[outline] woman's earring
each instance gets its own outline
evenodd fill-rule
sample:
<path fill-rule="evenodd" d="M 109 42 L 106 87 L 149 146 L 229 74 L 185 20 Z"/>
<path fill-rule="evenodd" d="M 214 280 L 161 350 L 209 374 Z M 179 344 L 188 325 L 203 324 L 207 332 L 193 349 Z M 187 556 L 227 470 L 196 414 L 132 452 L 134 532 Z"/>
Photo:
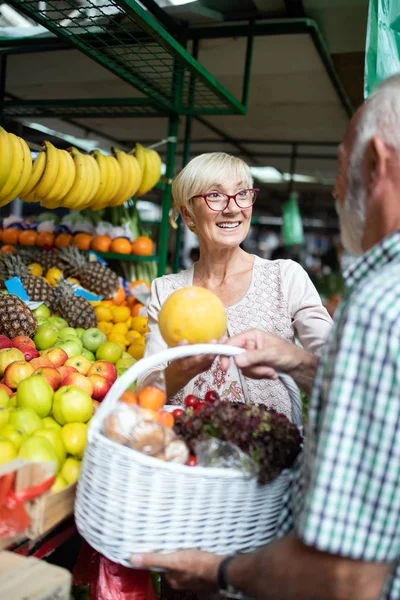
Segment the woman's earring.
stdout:
<path fill-rule="evenodd" d="M 194 226 L 194 222 L 192 219 L 189 223 L 190 226 Z"/>

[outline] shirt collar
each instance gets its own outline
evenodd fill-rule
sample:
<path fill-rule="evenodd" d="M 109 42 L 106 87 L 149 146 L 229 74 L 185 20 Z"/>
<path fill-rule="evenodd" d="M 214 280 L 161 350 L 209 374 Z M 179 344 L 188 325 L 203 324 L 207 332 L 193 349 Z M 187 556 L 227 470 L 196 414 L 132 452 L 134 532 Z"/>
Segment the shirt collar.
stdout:
<path fill-rule="evenodd" d="M 400 230 L 383 239 L 374 246 L 347 269 L 347 271 L 343 274 L 347 287 L 351 288 L 357 284 L 371 272 L 378 269 L 396 259 L 400 260 Z"/>

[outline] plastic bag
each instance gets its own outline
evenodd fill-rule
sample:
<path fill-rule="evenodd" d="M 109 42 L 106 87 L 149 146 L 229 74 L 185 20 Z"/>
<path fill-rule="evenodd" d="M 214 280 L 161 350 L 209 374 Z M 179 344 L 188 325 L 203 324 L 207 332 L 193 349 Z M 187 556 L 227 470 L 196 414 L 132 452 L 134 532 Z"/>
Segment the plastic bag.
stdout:
<path fill-rule="evenodd" d="M 152 584 L 151 575 L 150 571 L 136 570 L 119 565 L 102 556 L 101 555 L 98 581 L 97 586 L 97 596 L 98 600 L 156 600 L 156 596 Z"/>
<path fill-rule="evenodd" d="M 297 193 L 292 193 L 287 201 L 283 205 L 283 218 L 282 231 L 283 245 L 288 246 L 299 245 L 304 243 L 304 234 L 302 221 L 297 201 Z"/>
<path fill-rule="evenodd" d="M 364 98 L 367 99 L 375 86 L 388 77 L 392 75 L 400 72 L 400 2 L 397 0 L 370 0 L 369 5 L 368 20 L 366 40 L 365 66 L 364 87 Z"/>
<path fill-rule="evenodd" d="M 213 437 L 207 440 L 195 443 L 195 451 L 199 466 L 215 468 L 224 468 L 237 470 L 250 477 L 256 477 L 258 474 L 258 468 L 254 461 L 246 454 L 233 444 L 221 440 Z"/>

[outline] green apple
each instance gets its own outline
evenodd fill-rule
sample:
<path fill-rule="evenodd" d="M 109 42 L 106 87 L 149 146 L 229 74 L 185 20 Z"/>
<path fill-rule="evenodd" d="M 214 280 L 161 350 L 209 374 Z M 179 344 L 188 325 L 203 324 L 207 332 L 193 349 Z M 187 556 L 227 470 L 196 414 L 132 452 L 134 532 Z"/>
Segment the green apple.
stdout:
<path fill-rule="evenodd" d="M 50 310 L 45 304 L 41 304 L 38 308 L 33 311 L 34 314 L 36 318 L 47 318 L 51 317 L 51 312 Z"/>
<path fill-rule="evenodd" d="M 37 318 L 38 326 L 43 325 L 48 325 L 54 327 L 54 325 L 52 325 L 49 319 L 44 317 L 39 317 Z"/>
<path fill-rule="evenodd" d="M 17 458 L 17 451 L 13 443 L 8 439 L 4 438 L 0 438 L 0 464 L 4 464 Z"/>
<path fill-rule="evenodd" d="M 97 359 L 95 359 L 95 355 L 90 351 L 85 348 L 83 348 L 81 355 L 82 353 L 82 357 L 83 356 L 92 362 L 93 362 Z"/>
<path fill-rule="evenodd" d="M 53 417 L 52 417 L 49 416 L 42 419 L 43 427 L 46 429 L 52 429 L 61 430 L 61 425 L 58 424 Z"/>
<path fill-rule="evenodd" d="M 131 359 L 133 358 L 128 352 L 124 351 L 121 358 L 124 359 Z"/>
<path fill-rule="evenodd" d="M 8 407 L 10 408 L 14 408 L 17 407 L 17 400 L 16 393 L 9 398 L 9 403 Z"/>
<path fill-rule="evenodd" d="M 68 327 L 68 324 L 66 320 L 60 317 L 54 316 L 49 318 L 50 323 L 58 330 L 60 330 L 66 327 Z"/>
<path fill-rule="evenodd" d="M 53 404 L 53 416 L 59 424 L 64 425 L 67 423 L 76 422 L 86 423 L 92 416 L 93 412 L 93 404 L 90 395 L 82 389 L 72 385 L 70 386 L 62 386 L 55 394 Z"/>
<path fill-rule="evenodd" d="M 85 332 L 85 329 L 81 328 L 76 328 L 75 330 L 77 335 L 78 335 L 79 338 L 81 338 L 83 333 Z"/>
<path fill-rule="evenodd" d="M 5 390 L 5 389 L 0 388 L 0 407 L 6 407 L 10 406 L 10 397 L 6 391 Z"/>
<path fill-rule="evenodd" d="M 127 369 L 129 368 L 137 362 L 134 358 L 130 356 L 129 358 L 125 358 L 121 357 L 116 363 L 115 365 L 117 369 L 117 370 L 123 368 L 123 369 Z"/>
<path fill-rule="evenodd" d="M 0 429 L 1 429 L 8 424 L 10 415 L 10 410 L 9 408 L 1 407 L 0 410 Z"/>
<path fill-rule="evenodd" d="M 127 370 L 127 368 L 120 368 L 118 369 L 117 370 L 117 376 L 118 378 L 122 376 Z"/>
<path fill-rule="evenodd" d="M 72 457 L 68 457 L 65 462 L 61 470 L 61 474 L 67 482 L 68 484 L 72 484 L 78 480 L 80 473 L 81 465 L 81 461 L 76 459 Z"/>
<path fill-rule="evenodd" d="M 27 436 L 31 436 L 34 432 L 42 427 L 42 422 L 40 418 L 32 408 L 15 408 L 10 411 L 9 423 L 14 426 L 19 430 L 26 434 Z"/>
<path fill-rule="evenodd" d="M 44 377 L 34 375 L 22 381 L 19 384 L 17 392 L 17 406 L 21 408 L 32 408 L 40 418 L 44 418 L 50 414 L 52 406 L 54 390 Z"/>
<path fill-rule="evenodd" d="M 107 337 L 102 331 L 97 328 L 90 328 L 83 333 L 81 338 L 84 348 L 92 352 L 96 352 L 99 347 L 107 341 Z"/>
<path fill-rule="evenodd" d="M 6 424 L 0 431 L 0 438 L 9 439 L 14 445 L 18 451 L 22 443 L 28 437 L 22 431 L 17 429 L 14 425 Z"/>
<path fill-rule="evenodd" d="M 66 450 L 64 442 L 61 435 L 61 431 L 54 429 L 40 429 L 34 432 L 33 437 L 41 437 L 47 439 L 51 444 L 57 455 L 58 461 L 58 470 L 60 470 L 66 458 Z"/>
<path fill-rule="evenodd" d="M 60 329 L 58 333 L 60 339 L 64 340 L 71 336 L 74 337 L 78 337 L 78 336 L 75 329 L 71 327 L 65 327 L 61 329 Z"/>
<path fill-rule="evenodd" d="M 0 350 L 0 377 L 3 377 L 5 371 L 8 365 L 13 362 L 20 361 L 25 361 L 24 354 L 16 348 L 12 347 L 10 348 L 4 348 Z"/>
<path fill-rule="evenodd" d="M 55 346 L 63 349 L 67 353 L 69 358 L 76 356 L 81 354 L 83 348 L 79 338 L 73 339 L 75 340 L 70 339 L 70 340 L 56 342 Z"/>
<path fill-rule="evenodd" d="M 122 356 L 122 348 L 116 343 L 111 341 L 107 341 L 101 345 L 98 349 L 96 353 L 96 359 L 101 360 L 115 364 Z"/>
<path fill-rule="evenodd" d="M 53 462 L 55 467 L 55 473 L 57 473 L 59 469 L 59 461 L 56 453 L 52 445 L 49 440 L 43 437 L 37 437 L 33 436 L 23 442 L 18 453 L 18 457 L 35 462 Z"/>
<path fill-rule="evenodd" d="M 34 337 L 33 340 L 38 350 L 44 350 L 53 347 L 57 341 L 58 337 L 58 333 L 56 329 L 52 325 L 42 324 L 38 328 Z"/>
<path fill-rule="evenodd" d="M 51 489 L 53 493 L 60 491 L 69 485 L 65 478 L 60 474 L 58 474 L 55 479 L 54 483 Z"/>

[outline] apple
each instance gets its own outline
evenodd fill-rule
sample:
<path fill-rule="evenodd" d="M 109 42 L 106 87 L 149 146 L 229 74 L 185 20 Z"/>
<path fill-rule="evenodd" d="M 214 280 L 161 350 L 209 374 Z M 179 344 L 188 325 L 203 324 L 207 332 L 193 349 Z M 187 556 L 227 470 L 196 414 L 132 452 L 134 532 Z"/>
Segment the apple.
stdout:
<path fill-rule="evenodd" d="M 65 488 L 69 485 L 66 479 L 59 473 L 56 477 L 54 483 L 51 488 L 51 492 L 54 493 L 60 491 Z"/>
<path fill-rule="evenodd" d="M 124 359 L 128 358 L 131 359 L 133 358 L 128 352 L 124 351 L 123 350 L 122 357 L 120 358 Z"/>
<path fill-rule="evenodd" d="M 86 349 L 92 352 L 96 352 L 99 347 L 107 341 L 107 337 L 102 331 L 97 328 L 89 328 L 82 334 L 81 339 L 83 344 Z"/>
<path fill-rule="evenodd" d="M 40 357 L 34 359 L 30 361 L 30 363 L 34 368 L 34 370 L 44 367 L 48 367 L 52 368 L 54 366 L 52 362 L 47 358 L 42 356 L 38 356 Z"/>
<path fill-rule="evenodd" d="M 79 373 L 68 374 L 62 381 L 62 386 L 75 386 L 83 390 L 90 396 L 92 395 L 93 391 L 93 385 L 89 378 L 78 372 Z"/>
<path fill-rule="evenodd" d="M 15 347 L 19 348 L 20 345 L 30 346 L 34 348 L 35 348 L 35 343 L 30 338 L 26 336 L 20 335 L 12 339 L 12 346 Z"/>
<path fill-rule="evenodd" d="M 38 350 L 44 350 L 48 348 L 53 347 L 56 342 L 58 338 L 58 334 L 56 328 L 51 325 L 44 324 L 39 326 L 34 337 L 34 342 Z"/>
<path fill-rule="evenodd" d="M 25 361 L 29 362 L 35 358 L 39 358 L 40 354 L 38 350 L 34 347 L 33 347 L 21 345 L 17 348 L 23 353 L 25 360 Z"/>
<path fill-rule="evenodd" d="M 79 355 L 74 357 L 70 358 L 66 361 L 65 366 L 71 366 L 75 368 L 78 372 L 84 375 L 86 375 L 91 366 L 91 362 L 86 358 L 82 355 Z"/>
<path fill-rule="evenodd" d="M 12 389 L 17 389 L 20 382 L 26 379 L 32 375 L 34 371 L 34 369 L 29 362 L 21 361 L 16 361 L 10 364 L 9 364 L 5 371 L 4 376 L 4 381 L 7 386 Z"/>
<path fill-rule="evenodd" d="M 67 457 L 67 458 L 61 470 L 61 474 L 66 481 L 69 485 L 76 482 L 79 478 L 81 466 L 81 461 L 72 457 Z"/>
<path fill-rule="evenodd" d="M 8 424 L 10 415 L 11 413 L 10 409 L 5 407 L 0 407 L 0 429 L 1 429 Z"/>
<path fill-rule="evenodd" d="M 56 453 L 58 460 L 58 469 L 59 471 L 66 458 L 66 450 L 65 445 L 61 436 L 61 431 L 54 428 L 50 429 L 43 428 L 38 430 L 34 432 L 33 437 L 41 437 L 47 439 L 51 444 Z"/>
<path fill-rule="evenodd" d="M 11 397 L 13 393 L 11 389 L 3 383 L 0 383 L 0 390 L 4 390 L 8 395 L 10 397 Z"/>
<path fill-rule="evenodd" d="M 117 362 L 115 366 L 116 366 L 117 370 L 120 369 L 127 369 L 129 368 L 137 362 L 133 357 L 125 358 L 121 357 Z"/>
<path fill-rule="evenodd" d="M 42 377 L 47 381 L 55 392 L 61 385 L 62 381 L 62 376 L 54 366 L 53 368 L 47 367 L 40 367 L 33 372 L 33 376 L 37 376 Z"/>
<path fill-rule="evenodd" d="M 17 452 L 15 447 L 13 443 L 8 439 L 0 439 L 0 464 L 4 464 L 17 458 Z"/>
<path fill-rule="evenodd" d="M 69 385 L 60 388 L 54 395 L 53 410 L 53 415 L 57 422 L 63 425 L 72 422 L 81 422 L 86 423 L 92 417 L 93 411 L 93 407 L 92 400 L 89 394 L 75 386 Z M 77 373 L 77 376 L 84 377 Z"/>
<path fill-rule="evenodd" d="M 63 349 L 67 354 L 69 358 L 80 355 L 83 347 L 78 337 L 74 340 L 70 340 L 64 341 L 61 340 L 54 345 Z"/>
<path fill-rule="evenodd" d="M 59 468 L 59 461 L 56 453 L 52 445 L 49 440 L 42 437 L 37 437 L 33 436 L 23 442 L 18 453 L 18 457 L 35 462 L 54 462 L 55 472 L 58 472 Z"/>
<path fill-rule="evenodd" d="M 51 411 L 53 398 L 53 389 L 43 376 L 37 376 L 33 375 L 24 380 L 19 384 L 17 392 L 17 406 L 21 408 L 32 408 L 41 419 L 49 415 Z"/>
<path fill-rule="evenodd" d="M 0 388 L 0 407 L 5 408 L 10 406 L 10 397 L 8 394 L 5 390 Z"/>
<path fill-rule="evenodd" d="M 85 348 L 83 348 L 81 355 L 88 359 L 91 363 L 95 362 L 95 355 L 90 351 Z"/>
<path fill-rule="evenodd" d="M 73 338 L 78 337 L 78 336 L 75 329 L 71 327 L 65 327 L 61 329 L 60 329 L 58 333 L 59 338 L 63 340 L 64 340 L 72 336 Z"/>
<path fill-rule="evenodd" d="M 51 361 L 53 365 L 57 368 L 65 364 L 66 360 L 68 360 L 68 356 L 66 352 L 61 348 L 53 347 L 54 348 L 49 348 L 43 351 L 42 351 L 41 355 Z"/>
<path fill-rule="evenodd" d="M 128 369 L 126 368 L 121 368 L 117 369 L 117 378 L 121 377 Z"/>
<path fill-rule="evenodd" d="M 40 418 L 32 408 L 15 408 L 10 411 L 9 423 L 14 426 L 19 430 L 26 434 L 27 436 L 31 436 L 36 430 L 42 428 L 42 422 Z"/>
<path fill-rule="evenodd" d="M 66 327 L 68 327 L 68 324 L 66 320 L 60 317 L 54 316 L 48 319 L 51 325 L 57 329 L 58 331 Z"/>
<path fill-rule="evenodd" d="M 88 377 L 89 381 L 93 384 L 93 391 L 91 395 L 93 399 L 102 401 L 105 396 L 113 384 L 109 381 L 100 375 L 94 374 Z"/>
<path fill-rule="evenodd" d="M 89 376 L 96 374 L 101 376 L 108 380 L 112 385 L 117 378 L 117 371 L 115 365 L 109 362 L 101 360 L 97 360 L 90 368 L 87 374 Z"/>
<path fill-rule="evenodd" d="M 85 329 L 83 328 L 76 328 L 75 330 L 77 335 L 78 335 L 79 338 L 81 338 L 83 333 L 85 332 Z"/>
<path fill-rule="evenodd" d="M 98 349 L 96 353 L 96 359 L 109 362 L 115 364 L 122 356 L 123 349 L 116 343 L 111 341 L 107 341 L 101 345 Z"/>
<path fill-rule="evenodd" d="M 50 310 L 45 304 L 41 304 L 38 308 L 33 311 L 34 314 L 36 318 L 44 318 L 48 319 L 51 315 L 51 311 Z"/>
<path fill-rule="evenodd" d="M 23 432 L 19 430 L 14 426 L 9 423 L 0 429 L 0 438 L 4 438 L 10 440 L 14 445 L 17 451 L 18 451 L 22 443 L 26 439 L 26 435 Z"/>
<path fill-rule="evenodd" d="M 46 429 L 50 429 L 55 428 L 53 429 L 61 430 L 61 425 L 52 417 L 49 416 L 42 419 L 43 427 Z"/>
<path fill-rule="evenodd" d="M 0 349 L 6 348 L 10 348 L 12 347 L 12 343 L 10 338 L 9 338 L 5 335 L 1 334 L 0 337 Z"/>
<path fill-rule="evenodd" d="M 11 347 L 9 348 L 4 348 L 0 350 L 0 376 L 3 377 L 7 366 L 13 362 L 18 361 L 24 361 L 24 356 L 22 352 L 16 348 Z"/>
<path fill-rule="evenodd" d="M 73 367 L 68 367 L 64 365 L 63 365 L 57 369 L 61 376 L 63 381 L 66 376 L 71 373 L 75 373 L 79 372 Z"/>

